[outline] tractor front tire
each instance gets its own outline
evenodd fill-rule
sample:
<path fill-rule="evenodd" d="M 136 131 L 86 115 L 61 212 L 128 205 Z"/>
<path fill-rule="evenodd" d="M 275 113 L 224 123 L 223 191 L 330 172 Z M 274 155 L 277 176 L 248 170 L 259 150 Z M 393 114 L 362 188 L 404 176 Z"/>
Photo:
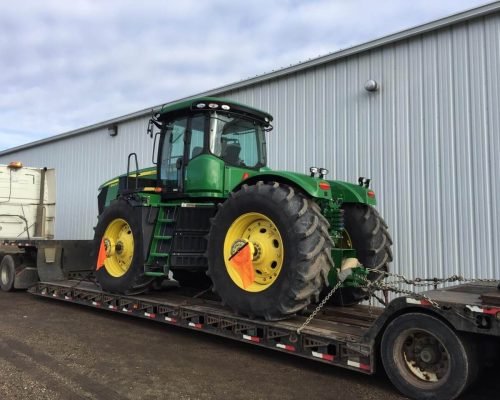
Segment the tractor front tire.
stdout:
<path fill-rule="evenodd" d="M 344 214 L 345 234 L 347 243 L 344 243 L 344 246 L 355 249 L 359 261 L 364 267 L 381 272 L 381 273 L 373 271 L 368 273 L 368 280 L 372 282 L 382 279 L 384 276 L 383 272 L 389 272 L 389 264 L 392 260 L 392 253 L 391 249 L 392 241 L 387 224 L 379 214 L 376 209 L 371 206 L 363 204 L 344 203 L 342 207 Z M 367 298 L 368 293 L 365 289 L 348 287 L 339 289 L 332 298 L 331 303 L 336 305 L 347 306 L 354 305 Z"/>
<path fill-rule="evenodd" d="M 99 217 L 94 236 L 94 244 L 96 259 L 96 278 L 103 290 L 108 292 L 126 294 L 137 294 L 147 291 L 149 287 L 155 278 L 144 275 L 143 239 L 140 216 L 127 201 L 119 199 L 110 204 Z M 103 266 L 97 265 L 102 242 L 106 255 Z"/>
<path fill-rule="evenodd" d="M 332 245 L 328 232 L 329 224 L 322 216 L 312 200 L 290 186 L 282 184 L 259 182 L 255 185 L 243 185 L 241 189 L 233 194 L 223 203 L 212 221 L 208 242 L 208 274 L 212 279 L 214 291 L 221 297 L 222 301 L 237 313 L 251 318 L 260 317 L 270 320 L 284 319 L 304 309 L 313 301 L 317 301 L 322 289 L 327 283 L 328 274 L 333 265 L 331 254 Z M 245 287 L 236 275 L 230 261 L 238 245 L 242 240 L 252 244 L 253 253 L 252 267 L 255 271 L 254 280 L 249 287 Z"/>

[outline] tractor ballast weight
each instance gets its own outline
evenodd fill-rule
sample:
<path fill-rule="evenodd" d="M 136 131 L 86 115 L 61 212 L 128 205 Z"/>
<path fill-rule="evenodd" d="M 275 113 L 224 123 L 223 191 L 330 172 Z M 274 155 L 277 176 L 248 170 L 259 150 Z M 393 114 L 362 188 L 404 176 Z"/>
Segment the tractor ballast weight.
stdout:
<path fill-rule="evenodd" d="M 367 295 L 359 286 L 366 276 L 371 281 L 381 278 L 381 274 L 375 272 L 367 273 L 359 264 L 384 272 L 392 259 L 390 247 L 392 243 L 385 223 L 373 207 L 376 203 L 374 192 L 368 186 L 369 181 L 361 178 L 357 184 L 325 179 L 327 170 L 312 168 L 310 175 L 284 171 L 273 171 L 267 167 L 265 134 L 271 129 L 272 115 L 228 100 L 204 97 L 163 107 L 152 119 L 148 131 L 155 140 L 154 148 L 158 148 L 156 167 L 130 172 L 102 184 L 98 198 L 99 218 L 95 233 L 97 279 L 105 291 L 131 294 L 139 293 L 171 275 L 182 284 L 203 288 L 211 286 L 224 302 L 241 314 L 270 320 L 283 318 L 300 311 L 337 283 L 339 274 L 347 265 L 356 270 L 334 297 L 333 303 L 347 305 L 357 303 Z M 359 262 L 344 262 L 354 258 Z"/>

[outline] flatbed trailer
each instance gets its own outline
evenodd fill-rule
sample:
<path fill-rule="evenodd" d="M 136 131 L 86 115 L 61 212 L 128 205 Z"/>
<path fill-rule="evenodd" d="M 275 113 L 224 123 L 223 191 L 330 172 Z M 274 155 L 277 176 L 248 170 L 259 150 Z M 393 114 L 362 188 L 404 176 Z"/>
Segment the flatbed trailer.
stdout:
<path fill-rule="evenodd" d="M 497 351 L 500 337 L 500 291 L 496 282 L 471 283 L 424 292 L 426 298 L 431 298 L 431 303 L 423 297 L 398 297 L 385 308 L 360 305 L 349 307 L 324 307 L 312 321 L 300 331 L 308 315 L 299 315 L 287 320 L 277 321 L 256 320 L 238 316 L 213 298 L 194 297 L 174 288 L 138 296 L 126 296 L 103 292 L 95 283 L 76 280 L 38 282 L 29 289 L 30 293 L 39 296 L 101 309 L 220 336 L 291 354 L 368 374 L 374 374 L 380 356 L 389 378 L 401 392 L 414 399 L 450 399 L 458 397 L 474 380 L 482 363 L 478 358 L 479 346 L 490 347 L 490 351 Z M 401 365 L 394 349 L 385 348 L 395 334 L 398 339 L 398 328 L 409 325 L 419 329 L 412 336 L 414 341 L 420 340 L 425 345 L 433 336 L 444 346 L 428 344 L 429 350 L 419 356 L 428 361 L 439 356 L 432 351 L 446 352 L 449 365 L 442 378 L 432 388 L 432 372 L 425 371 L 416 380 L 410 359 Z M 403 351 L 409 354 L 408 344 L 403 343 Z M 416 337 L 426 331 L 430 333 L 429 337 Z M 430 377 L 430 386 L 425 377 L 427 373 Z"/>

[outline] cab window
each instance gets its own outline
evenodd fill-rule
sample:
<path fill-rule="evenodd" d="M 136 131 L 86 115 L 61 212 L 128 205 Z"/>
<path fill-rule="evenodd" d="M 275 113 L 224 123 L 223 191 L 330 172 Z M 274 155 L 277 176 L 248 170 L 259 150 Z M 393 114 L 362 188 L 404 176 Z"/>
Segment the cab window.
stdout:
<path fill-rule="evenodd" d="M 185 117 L 173 121 L 167 125 L 165 137 L 162 150 L 161 169 L 160 174 L 161 180 L 168 181 L 177 181 L 177 173 L 178 173 L 176 165 L 178 159 L 183 157 L 184 151 L 184 140 L 187 124 L 187 118 Z"/>
<path fill-rule="evenodd" d="M 188 158 L 192 159 L 203 153 L 204 146 L 205 124 L 206 119 L 205 115 L 199 115 L 192 118 L 191 125 L 191 135 L 189 153 Z"/>

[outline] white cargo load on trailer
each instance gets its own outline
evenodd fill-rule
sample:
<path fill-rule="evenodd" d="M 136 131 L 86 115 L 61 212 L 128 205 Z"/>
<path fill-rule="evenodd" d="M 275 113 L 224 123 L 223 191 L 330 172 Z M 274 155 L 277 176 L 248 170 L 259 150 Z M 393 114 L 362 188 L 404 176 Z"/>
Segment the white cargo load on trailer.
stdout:
<path fill-rule="evenodd" d="M 37 238 L 54 239 L 55 210 L 55 169 L 23 167 L 20 163 L 12 163 L 8 165 L 0 165 L 0 239 L 32 239 Z"/>

